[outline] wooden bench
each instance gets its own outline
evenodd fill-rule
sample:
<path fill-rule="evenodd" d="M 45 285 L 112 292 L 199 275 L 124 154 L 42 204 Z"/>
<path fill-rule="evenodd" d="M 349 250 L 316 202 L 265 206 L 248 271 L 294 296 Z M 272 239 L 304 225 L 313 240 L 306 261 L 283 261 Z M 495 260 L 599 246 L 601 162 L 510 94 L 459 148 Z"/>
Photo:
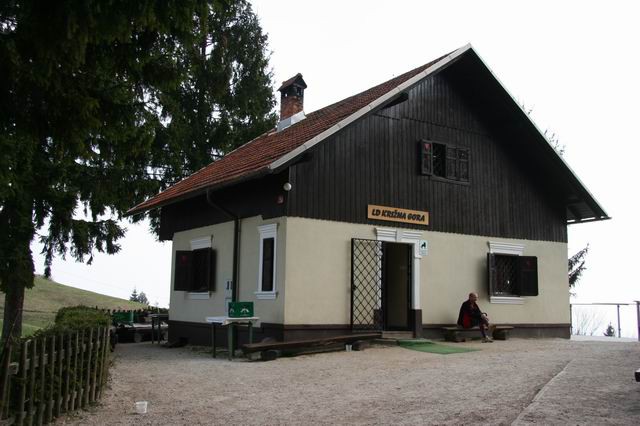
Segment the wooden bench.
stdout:
<path fill-rule="evenodd" d="M 462 335 L 469 334 L 479 335 L 480 331 L 479 327 L 465 328 L 457 326 L 453 326 L 449 327 L 444 327 L 442 328 L 444 335 L 445 341 L 458 342 L 462 342 L 466 341 L 466 337 Z M 496 340 L 507 340 L 509 331 L 513 329 L 513 326 L 496 326 L 489 329 L 493 329 L 492 337 Z"/>
<path fill-rule="evenodd" d="M 271 360 L 277 358 L 281 350 L 295 350 L 324 347 L 340 344 L 353 344 L 359 341 L 377 339 L 381 337 L 381 333 L 367 333 L 365 334 L 354 334 L 330 337 L 326 338 L 314 339 L 295 340 L 283 342 L 267 342 L 243 344 L 241 347 L 245 356 L 259 351 L 261 355 L 261 359 L 266 360 Z"/>

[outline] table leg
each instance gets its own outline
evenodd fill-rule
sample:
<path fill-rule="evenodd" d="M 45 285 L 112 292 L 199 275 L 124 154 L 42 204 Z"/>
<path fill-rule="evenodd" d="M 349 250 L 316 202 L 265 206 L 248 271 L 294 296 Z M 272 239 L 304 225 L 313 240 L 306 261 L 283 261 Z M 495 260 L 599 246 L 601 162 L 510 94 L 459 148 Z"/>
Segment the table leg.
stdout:
<path fill-rule="evenodd" d="M 228 359 L 232 361 L 233 355 L 233 342 L 234 324 L 230 324 L 227 326 L 228 342 Z"/>
<path fill-rule="evenodd" d="M 216 327 L 215 323 L 211 323 L 211 338 L 212 344 L 211 342 L 212 348 L 212 357 L 215 358 L 216 358 Z"/>
<path fill-rule="evenodd" d="M 252 322 L 250 321 L 248 325 L 249 338 L 249 342 L 250 344 L 253 343 L 253 331 Z"/>

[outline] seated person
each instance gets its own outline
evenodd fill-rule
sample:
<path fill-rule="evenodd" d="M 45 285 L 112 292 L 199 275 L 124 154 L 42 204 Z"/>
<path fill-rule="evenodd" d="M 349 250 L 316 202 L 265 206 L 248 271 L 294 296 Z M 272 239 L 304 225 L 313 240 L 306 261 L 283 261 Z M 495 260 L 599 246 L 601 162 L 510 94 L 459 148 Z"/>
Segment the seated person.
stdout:
<path fill-rule="evenodd" d="M 468 297 L 468 300 L 463 303 L 460 308 L 457 324 L 464 328 L 470 328 L 478 326 L 482 335 L 483 342 L 492 342 L 492 339 L 488 336 L 486 331 L 489 326 L 489 322 L 487 314 L 482 312 L 476 302 L 478 298 L 478 294 L 471 292 Z"/>

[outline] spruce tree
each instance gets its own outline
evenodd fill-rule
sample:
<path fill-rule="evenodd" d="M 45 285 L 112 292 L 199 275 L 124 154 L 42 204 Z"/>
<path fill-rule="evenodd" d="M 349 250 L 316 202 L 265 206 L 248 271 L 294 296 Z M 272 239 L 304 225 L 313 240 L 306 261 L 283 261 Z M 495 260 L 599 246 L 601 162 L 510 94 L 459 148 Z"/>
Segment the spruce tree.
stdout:
<path fill-rule="evenodd" d="M 568 265 L 569 287 L 573 289 L 580 279 L 584 271 L 587 269 L 585 264 L 587 255 L 589 250 L 589 246 L 587 243 L 587 246 L 580 250 L 568 259 Z"/>
<path fill-rule="evenodd" d="M 604 333 L 604 336 L 609 337 L 615 337 L 615 330 L 611 323 L 609 323 Z"/>
<path fill-rule="evenodd" d="M 138 296 L 138 297 L 137 301 L 142 304 L 145 305 L 149 305 L 149 303 L 148 299 L 146 295 L 143 291 L 141 291 Z"/>
<path fill-rule="evenodd" d="M 0 5 L 0 214 L 0 289 L 5 292 L 3 338 L 21 336 L 24 289 L 33 286 L 34 268 L 30 244 L 37 234 L 44 246 L 47 276 L 54 256 L 70 254 L 75 260 L 91 262 L 93 252 L 117 253 L 124 230 L 119 221 L 125 211 L 161 189 L 212 161 L 212 154 L 221 155 L 273 125 L 271 75 L 267 67 L 266 40 L 247 1 L 230 2 L 222 0 L 166 2 L 151 0 L 101 0 L 40 2 L 35 0 L 8 0 Z"/>

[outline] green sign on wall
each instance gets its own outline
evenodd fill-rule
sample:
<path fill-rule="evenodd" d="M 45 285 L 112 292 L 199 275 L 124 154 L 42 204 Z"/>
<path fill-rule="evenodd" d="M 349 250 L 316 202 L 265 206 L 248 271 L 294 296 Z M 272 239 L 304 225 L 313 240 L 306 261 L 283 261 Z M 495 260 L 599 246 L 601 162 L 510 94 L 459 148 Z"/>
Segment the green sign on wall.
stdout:
<path fill-rule="evenodd" d="M 254 317 L 254 311 L 253 302 L 229 302 L 228 313 L 229 317 L 235 318 Z"/>

